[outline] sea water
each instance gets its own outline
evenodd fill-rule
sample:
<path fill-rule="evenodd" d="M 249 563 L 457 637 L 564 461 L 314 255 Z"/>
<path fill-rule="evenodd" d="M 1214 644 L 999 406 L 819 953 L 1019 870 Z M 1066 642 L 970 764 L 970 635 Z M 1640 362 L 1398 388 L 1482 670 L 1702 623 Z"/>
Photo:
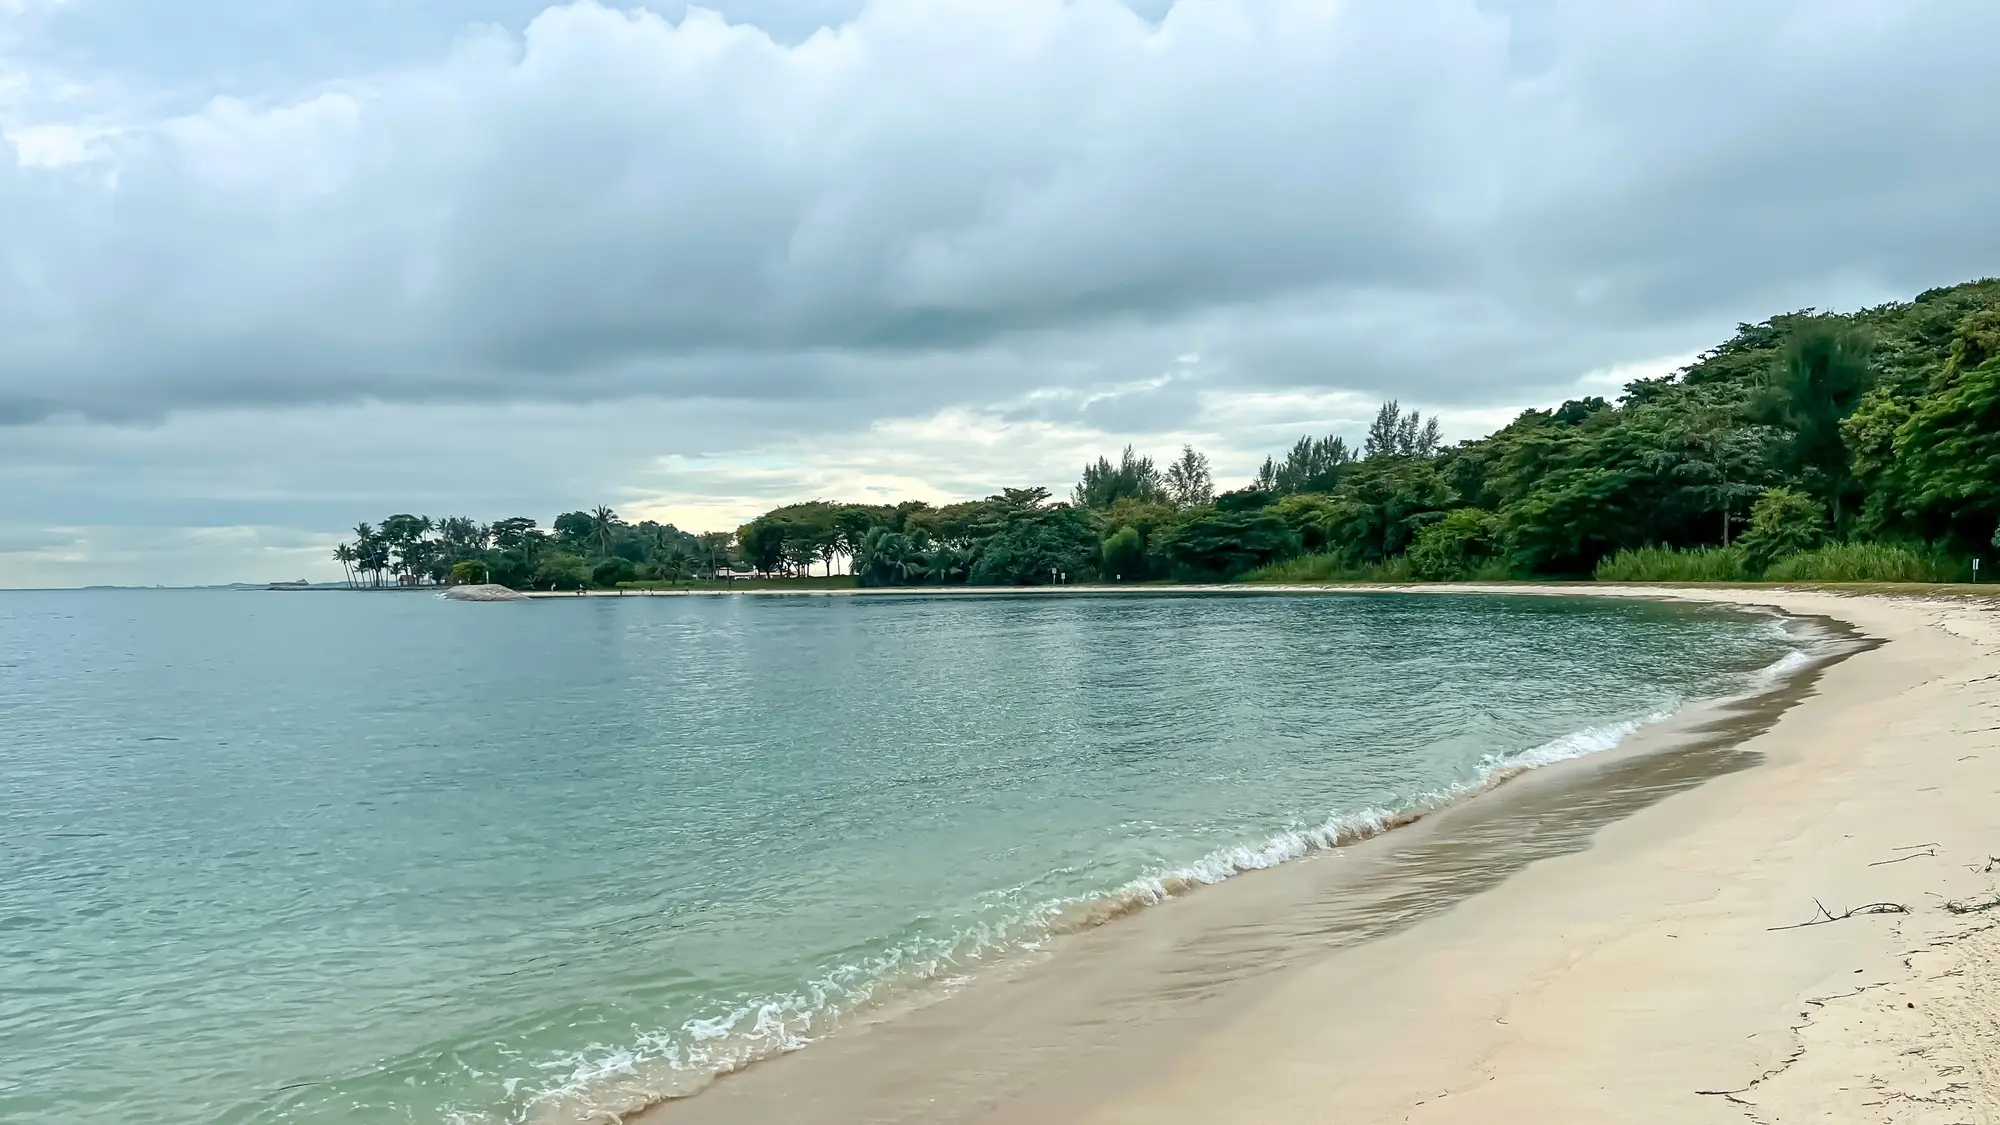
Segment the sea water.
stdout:
<path fill-rule="evenodd" d="M 1773 619 L 1713 610 L 1596 599 L 1413 595 L 630 597 L 465 605 L 414 592 L 86 591 L 0 594 L 0 1121 L 106 1125 L 567 1122 L 697 1090 L 710 1075 L 837 1034 L 840 1023 L 1050 942 L 1109 900 L 1142 903 L 1329 846 L 1510 771 L 1601 750 L 1686 701 L 1747 690 L 1797 647 Z"/>

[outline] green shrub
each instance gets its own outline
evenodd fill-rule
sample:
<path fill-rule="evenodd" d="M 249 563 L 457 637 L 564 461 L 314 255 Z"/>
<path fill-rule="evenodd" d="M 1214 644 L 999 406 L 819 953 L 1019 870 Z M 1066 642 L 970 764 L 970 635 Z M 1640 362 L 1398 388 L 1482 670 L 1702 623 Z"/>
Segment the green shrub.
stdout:
<path fill-rule="evenodd" d="M 1136 580 L 1146 578 L 1147 571 L 1145 546 L 1140 532 L 1134 527 L 1127 526 L 1119 529 L 1104 539 L 1102 546 L 1102 573 L 1113 580 Z"/>
<path fill-rule="evenodd" d="M 630 559 L 614 555 L 599 562 L 591 569 L 591 578 L 596 585 L 609 588 L 615 587 L 621 583 L 635 580 L 638 576 L 637 566 Z"/>
<path fill-rule="evenodd" d="M 1600 561 L 1593 574 L 1596 580 L 1606 582 L 1733 582 L 1750 580 L 1753 576 L 1744 550 L 1739 547 L 1678 549 L 1661 547 L 1627 549 Z"/>
<path fill-rule="evenodd" d="M 1466 578 L 1492 555 L 1497 531 L 1496 521 L 1490 513 L 1476 508 L 1459 508 L 1446 513 L 1443 518 L 1420 528 L 1407 554 L 1409 569 L 1414 576 L 1423 581 L 1451 581 Z"/>
<path fill-rule="evenodd" d="M 531 586 L 536 589 L 571 590 L 587 588 L 591 583 L 591 571 L 585 560 L 565 553 L 553 552 L 542 557 L 530 579 Z"/>
<path fill-rule="evenodd" d="M 1750 527 L 1738 541 L 1754 569 L 1762 570 L 1775 560 L 1790 554 L 1813 549 L 1824 540 L 1827 530 L 1826 512 L 1822 504 L 1805 493 L 1792 488 L 1780 487 L 1767 490 L 1756 502 L 1751 511 Z"/>
<path fill-rule="evenodd" d="M 1266 509 L 1249 506 L 1268 494 L 1246 491 L 1219 496 L 1213 505 L 1190 510 L 1175 527 L 1161 537 L 1160 549 L 1173 563 L 1176 575 L 1199 580 L 1230 579 L 1294 555 L 1300 548 L 1300 538 L 1284 522 Z"/>

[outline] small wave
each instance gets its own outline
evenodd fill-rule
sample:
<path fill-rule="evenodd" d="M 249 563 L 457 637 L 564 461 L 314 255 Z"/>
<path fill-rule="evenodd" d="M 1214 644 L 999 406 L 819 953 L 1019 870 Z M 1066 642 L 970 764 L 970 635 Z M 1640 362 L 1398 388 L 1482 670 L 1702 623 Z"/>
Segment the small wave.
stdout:
<path fill-rule="evenodd" d="M 1782 681 L 1811 666 L 1816 658 L 1804 650 L 1792 650 L 1758 672 L 1756 678 L 1759 686 L 1767 686 Z"/>
<path fill-rule="evenodd" d="M 861 1013 L 877 1010 L 907 989 L 948 979 L 967 963 L 1004 945 L 996 934 L 974 933 L 952 940 L 896 949 L 832 969 L 790 994 L 746 1000 L 672 1030 L 644 1034 L 628 1045 L 596 1044 L 539 1065 L 546 1077 L 526 1099 L 520 1120 L 535 1125 L 562 1125 L 620 1119 L 652 1105 L 697 1094 L 715 1080 L 749 1065 L 800 1049 Z M 476 1125 L 493 1119 L 462 1114 L 454 1125 Z"/>
<path fill-rule="evenodd" d="M 1642 727 L 1665 719 L 1678 710 L 1678 705 L 1656 711 L 1642 719 L 1630 720 L 1586 729 L 1572 733 L 1511 757 L 1489 759 L 1489 775 L 1497 779 L 1500 775 L 1513 776 L 1521 772 L 1612 750 Z"/>
<path fill-rule="evenodd" d="M 980 966 L 1010 954 L 1039 949 L 1049 938 L 1085 931 L 1249 871 L 1262 870 L 1362 841 L 1411 824 L 1527 772 L 1614 749 L 1644 726 L 1668 717 L 1676 708 L 1665 708 L 1641 718 L 1582 729 L 1522 751 L 1482 758 L 1471 779 L 1388 808 L 1368 808 L 1213 851 L 1193 861 L 1141 876 L 1104 895 L 1046 900 L 1025 908 L 1013 919 L 896 949 L 832 969 L 792 994 L 745 1001 L 672 1030 L 644 1035 L 628 1046 L 599 1045 L 541 1064 L 541 1089 L 527 1096 L 522 1120 L 538 1125 L 621 1118 L 653 1104 L 693 1095 L 721 1076 L 801 1048 L 859 1016 L 878 1013 L 899 1000 L 917 1001 L 946 992 Z M 1775 676 L 1810 662 L 1795 652 L 1764 671 Z M 482 1115 L 458 1115 L 464 1125 L 495 1119 Z"/>
<path fill-rule="evenodd" d="M 1287 830 L 1261 842 L 1221 848 L 1187 865 L 1132 881 L 1105 898 L 1067 903 L 1058 916 L 1060 930 L 1085 928 L 1249 871 L 1260 870 L 1358 842 L 1408 825 L 1530 770 L 1611 750 L 1644 726 L 1670 717 L 1679 707 L 1669 707 L 1637 719 L 1583 729 L 1520 752 L 1483 758 L 1474 778 L 1447 788 L 1426 793 L 1393 808 L 1375 807 L 1336 816 L 1316 826 Z"/>

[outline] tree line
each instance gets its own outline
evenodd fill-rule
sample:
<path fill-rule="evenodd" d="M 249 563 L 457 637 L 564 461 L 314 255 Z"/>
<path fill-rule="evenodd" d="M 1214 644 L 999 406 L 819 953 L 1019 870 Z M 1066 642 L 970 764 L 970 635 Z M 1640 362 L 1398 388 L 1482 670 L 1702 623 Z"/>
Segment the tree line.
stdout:
<path fill-rule="evenodd" d="M 1188 446 L 1164 465 L 1130 448 L 1085 466 L 1066 499 L 1034 486 L 952 504 L 867 505 L 818 500 L 775 508 L 730 533 L 695 535 L 656 523 L 627 524 L 608 508 L 563 514 L 546 533 L 525 517 L 490 524 L 399 515 L 361 528 L 337 554 L 356 584 L 486 580 L 523 588 L 566 589 L 647 580 L 676 582 L 744 570 L 775 578 L 848 570 L 861 585 L 1037 585 L 1057 582 L 1359 577 L 1431 580 L 1587 576 L 1611 565 L 1621 577 L 1654 577 L 1632 560 L 1702 558 L 1730 577 L 1809 576 L 1796 561 L 1815 552 L 1869 546 L 1875 558 L 1922 559 L 1925 574 L 1960 573 L 1968 556 L 2000 546 L 2000 281 L 1986 279 L 1843 315 L 1804 310 L 1741 326 L 1733 337 L 1674 374 L 1631 382 L 1615 401 L 1595 396 L 1524 412 L 1494 434 L 1446 447 L 1435 419 L 1384 402 L 1357 449 L 1339 435 L 1303 436 L 1239 488 L 1218 492 L 1207 456 Z"/>
<path fill-rule="evenodd" d="M 351 586 L 372 588 L 452 583 L 497 583 L 520 589 L 569 590 L 614 586 L 649 577 L 681 582 L 728 567 L 733 559 L 731 535 L 694 535 L 668 524 L 646 521 L 628 523 L 607 506 L 560 514 L 546 531 L 531 517 L 514 517 L 483 524 L 466 517 L 438 518 L 405 514 L 388 516 L 377 525 L 359 524 L 352 540 L 337 545 L 334 554 Z"/>

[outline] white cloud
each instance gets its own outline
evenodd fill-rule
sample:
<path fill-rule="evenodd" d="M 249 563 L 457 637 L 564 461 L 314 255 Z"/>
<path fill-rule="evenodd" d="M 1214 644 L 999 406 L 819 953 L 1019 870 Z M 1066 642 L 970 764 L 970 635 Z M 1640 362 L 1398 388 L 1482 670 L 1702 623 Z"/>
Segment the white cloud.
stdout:
<path fill-rule="evenodd" d="M 56 169 L 108 159 L 111 155 L 110 141 L 118 137 L 118 130 L 112 128 L 55 124 L 24 127 L 0 133 L 13 148 L 15 158 L 23 168 Z"/>

